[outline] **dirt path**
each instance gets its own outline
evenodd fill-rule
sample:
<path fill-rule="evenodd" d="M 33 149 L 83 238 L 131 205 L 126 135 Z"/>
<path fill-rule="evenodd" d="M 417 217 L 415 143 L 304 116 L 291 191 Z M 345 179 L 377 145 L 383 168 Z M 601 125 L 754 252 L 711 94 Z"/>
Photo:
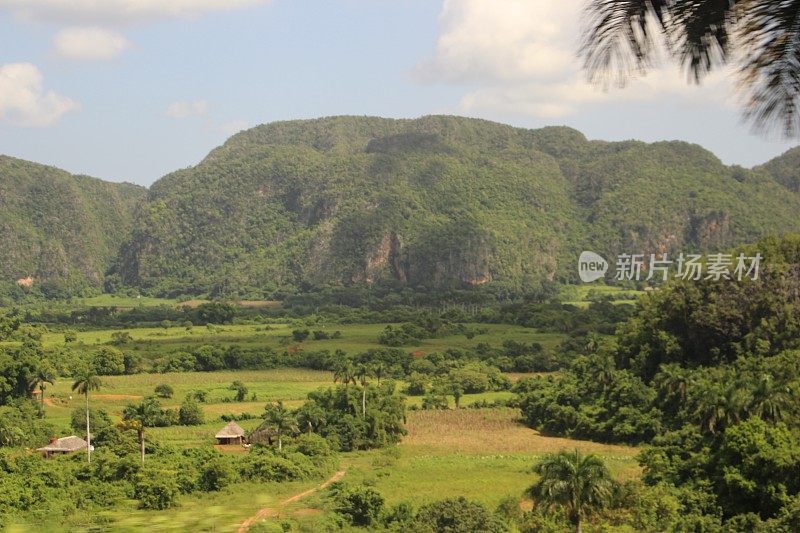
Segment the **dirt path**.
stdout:
<path fill-rule="evenodd" d="M 243 522 L 239 528 L 237 533 L 245 533 L 258 521 L 268 518 L 277 517 L 281 508 L 309 496 L 314 493 L 327 487 L 331 484 L 343 478 L 347 470 L 341 470 L 336 472 L 333 476 L 318 486 L 292 496 L 286 499 L 280 503 L 278 508 L 263 508 Z"/>

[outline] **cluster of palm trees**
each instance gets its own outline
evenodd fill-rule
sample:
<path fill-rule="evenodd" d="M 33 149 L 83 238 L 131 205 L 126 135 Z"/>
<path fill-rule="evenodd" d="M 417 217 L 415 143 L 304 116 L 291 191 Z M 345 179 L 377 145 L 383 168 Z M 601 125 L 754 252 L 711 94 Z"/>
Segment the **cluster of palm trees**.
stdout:
<path fill-rule="evenodd" d="M 369 380 L 375 376 L 379 384 L 381 379 L 386 374 L 386 367 L 384 363 L 379 361 L 372 363 L 356 363 L 348 358 L 341 360 L 334 370 L 333 379 L 334 383 L 341 383 L 347 388 L 350 384 L 362 386 L 362 400 L 361 411 L 362 417 L 366 417 L 367 392 Z"/>
<path fill-rule="evenodd" d="M 277 437 L 278 443 L 278 450 L 282 450 L 282 441 L 284 436 L 291 435 L 299 432 L 299 430 L 296 418 L 290 410 L 284 406 L 282 401 L 267 405 L 263 417 L 263 422 L 256 431 L 267 429 L 273 431 Z"/>
<path fill-rule="evenodd" d="M 798 391 L 793 388 L 792 381 L 783 379 L 770 373 L 731 373 L 719 368 L 696 370 L 685 369 L 676 364 L 663 365 L 653 381 L 665 410 L 678 420 L 689 419 L 697 423 L 703 432 L 713 435 L 721 433 L 728 427 L 753 416 L 772 422 L 780 422 L 792 417 L 798 406 L 796 400 Z"/>

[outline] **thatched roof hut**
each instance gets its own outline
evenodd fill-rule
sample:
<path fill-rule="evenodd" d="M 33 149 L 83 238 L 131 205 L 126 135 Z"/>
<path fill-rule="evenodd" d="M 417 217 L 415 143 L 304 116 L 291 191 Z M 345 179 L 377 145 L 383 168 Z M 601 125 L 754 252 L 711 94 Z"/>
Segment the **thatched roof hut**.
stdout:
<path fill-rule="evenodd" d="M 246 431 L 235 422 L 231 421 L 218 432 L 215 436 L 219 445 L 241 444 L 244 442 L 245 435 Z"/>
<path fill-rule="evenodd" d="M 71 453 L 77 451 L 87 449 L 88 443 L 83 439 L 76 436 L 67 436 L 69 437 L 57 438 L 59 439 L 53 438 L 48 445 L 47 445 L 36 450 L 43 453 L 45 457 L 52 457 L 53 455 Z"/>

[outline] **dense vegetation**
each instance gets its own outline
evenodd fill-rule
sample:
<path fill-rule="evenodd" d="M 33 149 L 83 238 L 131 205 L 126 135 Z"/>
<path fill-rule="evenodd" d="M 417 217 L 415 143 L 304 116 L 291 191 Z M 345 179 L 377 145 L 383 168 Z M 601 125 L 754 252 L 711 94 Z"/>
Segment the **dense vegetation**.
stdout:
<path fill-rule="evenodd" d="M 798 230 L 799 195 L 788 191 L 766 171 L 727 167 L 703 148 L 679 142 L 647 144 L 639 142 L 610 143 L 586 140 L 579 132 L 565 128 L 523 130 L 484 121 L 452 117 L 427 117 L 416 120 L 341 117 L 316 120 L 272 123 L 236 135 L 195 167 L 170 174 L 154 184 L 106 285 L 112 292 L 129 285 L 157 295 L 195 294 L 260 297 L 330 285 L 381 284 L 458 288 L 487 284 L 529 291 L 549 280 L 573 279 L 575 259 L 581 249 L 592 249 L 606 255 L 715 249 L 749 241 L 770 232 Z"/>
<path fill-rule="evenodd" d="M 135 185 L 110 183 L 84 176 L 74 176 L 54 168 L 0 155 L 0 240 L 3 244 L 3 252 L 0 256 L 0 296 L 21 297 L 30 292 L 52 298 L 59 298 L 101 288 L 105 273 L 121 242 L 130 232 L 135 204 L 145 196 L 147 190 Z M 32 278 L 32 288 L 16 286 L 17 279 Z"/>
<path fill-rule="evenodd" d="M 790 236 L 783 239 L 766 239 L 750 249 L 763 253 L 766 265 L 758 280 L 740 283 L 701 281 L 696 283 L 674 282 L 644 299 L 635 316 L 619 327 L 615 342 L 598 344 L 573 361 L 569 370 L 557 375 L 517 383 L 521 408 L 528 423 L 549 433 L 616 442 L 649 443 L 641 455 L 645 483 L 674 493 L 685 517 L 695 530 L 716 531 L 724 521 L 726 531 L 782 531 L 783 524 L 797 524 L 800 488 L 800 407 L 796 401 L 800 392 L 800 237 Z"/>

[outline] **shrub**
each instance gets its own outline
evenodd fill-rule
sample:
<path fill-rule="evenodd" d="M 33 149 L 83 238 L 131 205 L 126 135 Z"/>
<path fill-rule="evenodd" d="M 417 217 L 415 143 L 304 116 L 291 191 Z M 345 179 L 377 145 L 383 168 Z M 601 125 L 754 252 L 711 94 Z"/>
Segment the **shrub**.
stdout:
<path fill-rule="evenodd" d="M 196 399 L 195 399 L 190 395 L 185 398 L 178 412 L 178 422 L 182 425 L 190 426 L 193 425 L 200 425 L 204 423 L 204 414 Z"/>
<path fill-rule="evenodd" d="M 228 461 L 218 457 L 208 462 L 202 467 L 198 481 L 198 487 L 202 490 L 208 492 L 221 490 L 232 483 L 235 478 L 235 472 Z"/>
<path fill-rule="evenodd" d="M 179 489 L 174 471 L 149 469 L 141 472 L 137 477 L 137 481 L 134 488 L 134 497 L 140 501 L 140 508 L 152 510 L 162 510 L 170 508 L 176 505 L 179 494 Z"/>
<path fill-rule="evenodd" d="M 507 529 L 499 519 L 490 514 L 482 504 L 469 501 L 462 497 L 454 499 L 447 499 L 428 504 L 420 508 L 415 517 L 415 531 L 428 532 L 468 533 L 483 532 L 503 532 Z"/>
<path fill-rule="evenodd" d="M 301 330 L 297 329 L 292 331 L 292 337 L 294 341 L 299 342 L 303 342 L 309 337 L 310 333 L 308 329 Z"/>
<path fill-rule="evenodd" d="M 356 526 L 367 527 L 377 522 L 384 506 L 384 497 L 374 489 L 369 487 L 352 487 L 344 490 L 338 493 L 335 500 L 335 510 L 346 517 L 350 524 Z"/>
<path fill-rule="evenodd" d="M 92 357 L 92 365 L 95 372 L 99 375 L 119 375 L 125 373 L 124 355 L 118 350 L 111 347 L 103 347 L 94 353 Z"/>
<path fill-rule="evenodd" d="M 154 391 L 157 396 L 161 398 L 166 398 L 164 399 L 172 398 L 174 394 L 174 389 L 170 385 L 166 384 L 160 384 L 155 387 Z"/>

